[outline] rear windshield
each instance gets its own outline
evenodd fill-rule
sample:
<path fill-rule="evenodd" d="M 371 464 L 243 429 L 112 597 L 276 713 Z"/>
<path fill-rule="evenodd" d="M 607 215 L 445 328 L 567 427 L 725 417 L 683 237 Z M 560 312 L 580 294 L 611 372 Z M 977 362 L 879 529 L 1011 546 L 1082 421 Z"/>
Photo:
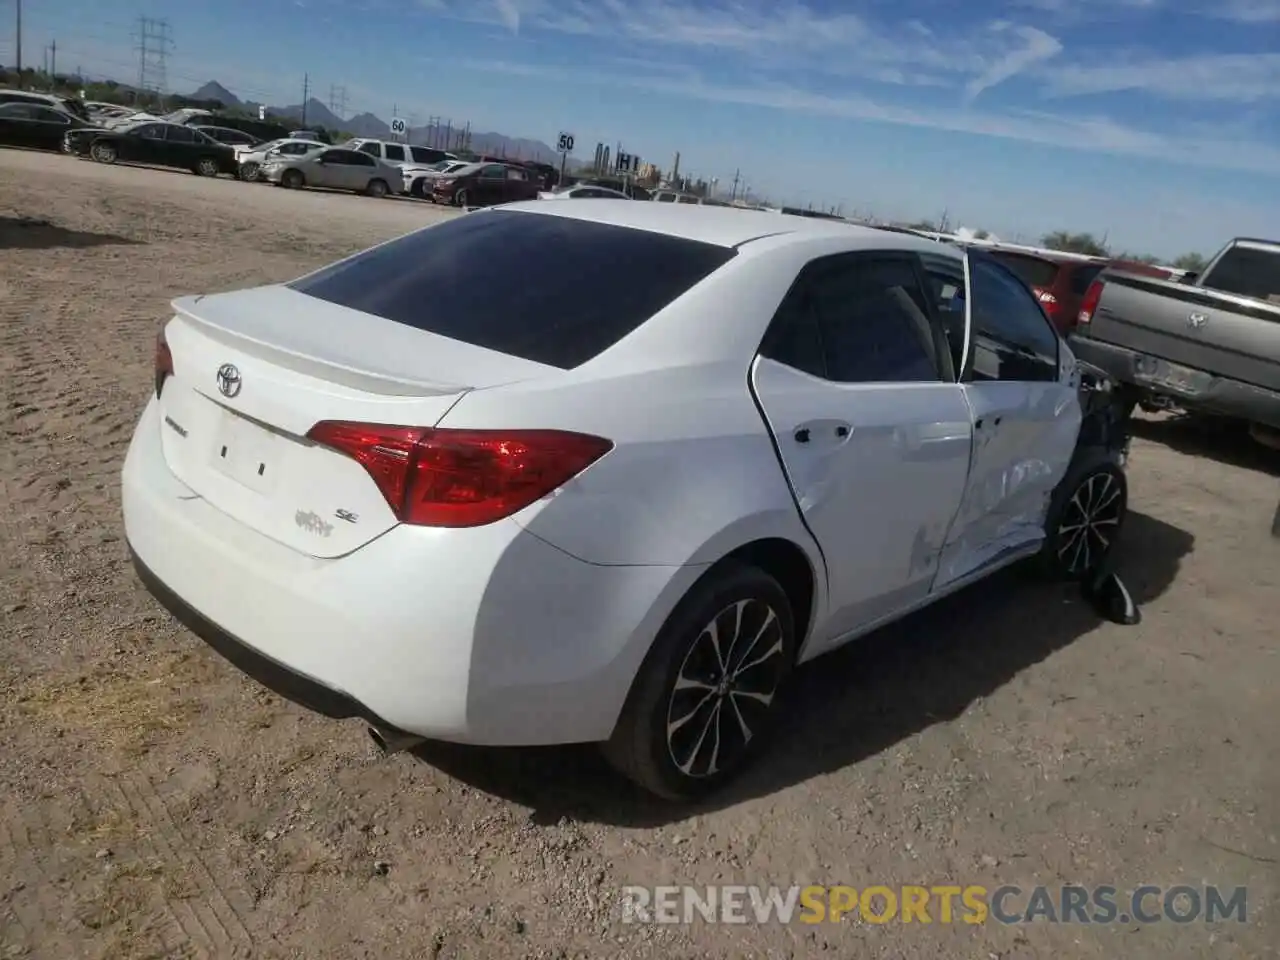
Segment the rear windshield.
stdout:
<path fill-rule="evenodd" d="M 1104 268 L 1106 264 L 1101 263 L 1079 266 L 1071 273 L 1070 282 L 1070 289 L 1072 294 L 1082 296 L 1087 292 L 1089 286 Z"/>
<path fill-rule="evenodd" d="M 735 250 L 663 234 L 538 213 L 492 210 L 464 215 L 364 252 L 288 284 L 298 292 L 456 340 L 563 369 L 574 368 L 603 352 L 732 258 Z"/>
<path fill-rule="evenodd" d="M 1280 302 L 1280 249 L 1263 249 L 1241 246 L 1236 246 L 1229 249 L 1202 278 L 1201 285 L 1211 289 L 1265 301 Z"/>
<path fill-rule="evenodd" d="M 1012 270 L 1029 286 L 1043 289 L 1053 286 L 1060 266 L 1057 263 L 1037 257 L 1012 253 L 1006 251 L 992 250 L 990 256 Z"/>

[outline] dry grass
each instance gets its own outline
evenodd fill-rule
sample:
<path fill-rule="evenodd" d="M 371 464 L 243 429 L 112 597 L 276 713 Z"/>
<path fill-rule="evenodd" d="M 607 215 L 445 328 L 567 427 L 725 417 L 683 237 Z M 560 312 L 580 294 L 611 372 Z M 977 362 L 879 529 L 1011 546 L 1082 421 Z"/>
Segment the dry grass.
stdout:
<path fill-rule="evenodd" d="M 59 734 L 83 738 L 97 747 L 114 750 L 127 756 L 137 756 L 153 746 L 157 738 L 187 728 L 200 709 L 200 703 L 185 691 L 196 689 L 203 678 L 202 662 L 192 654 L 173 652 L 142 661 L 132 673 L 110 664 L 96 664 L 89 672 L 76 677 L 32 678 L 18 694 L 18 706 L 30 719 Z"/>

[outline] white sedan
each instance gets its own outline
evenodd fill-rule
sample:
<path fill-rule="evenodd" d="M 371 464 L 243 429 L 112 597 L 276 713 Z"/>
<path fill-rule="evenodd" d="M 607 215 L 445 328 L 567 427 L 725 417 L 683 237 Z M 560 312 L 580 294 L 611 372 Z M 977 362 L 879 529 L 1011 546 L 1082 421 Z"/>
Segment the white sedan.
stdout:
<path fill-rule="evenodd" d="M 513 204 L 433 225 L 282 285 L 178 299 L 157 340 L 154 389 L 131 441 L 122 476 L 124 526 L 139 575 L 158 600 L 235 665 L 279 692 L 330 717 L 363 717 L 385 750 L 430 738 L 494 746 L 598 741 L 618 768 L 658 796 L 687 799 L 719 786 L 757 751 L 791 669 L 1016 561 L 1032 559 L 1059 576 L 1084 578 L 1108 555 L 1127 512 L 1123 431 L 1092 408 L 1089 382 L 1023 282 L 991 258 L 907 235 L 799 217 L 693 206 L 588 201 Z"/>
<path fill-rule="evenodd" d="M 539 199 L 569 200 L 574 199 L 600 199 L 631 200 L 626 194 L 610 188 L 591 184 L 581 184 L 542 192 L 538 195 Z"/>

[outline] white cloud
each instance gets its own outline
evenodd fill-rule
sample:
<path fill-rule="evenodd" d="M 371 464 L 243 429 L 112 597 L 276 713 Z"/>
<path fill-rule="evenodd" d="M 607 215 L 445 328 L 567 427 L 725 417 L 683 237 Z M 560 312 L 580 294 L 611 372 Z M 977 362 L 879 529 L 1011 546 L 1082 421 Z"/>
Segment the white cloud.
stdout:
<path fill-rule="evenodd" d="M 992 24 L 994 32 L 1013 34 L 1024 42 L 1022 46 L 1012 49 L 990 64 L 983 73 L 969 81 L 966 87 L 967 100 L 972 101 L 982 92 L 1008 80 L 1021 73 L 1030 67 L 1054 57 L 1064 49 L 1057 39 L 1038 29 L 1031 27 L 1019 27 L 1006 23 Z"/>
<path fill-rule="evenodd" d="M 1017 140 L 1060 148 L 1152 158 L 1194 166 L 1274 174 L 1280 167 L 1280 147 L 1239 138 L 1237 128 L 1188 127 L 1173 135 L 1134 128 L 1100 116 L 1072 116 L 1034 111 L 988 112 L 974 110 L 916 109 L 895 106 L 857 95 L 833 95 L 802 89 L 790 84 L 763 82 L 747 85 L 707 82 L 694 71 L 685 76 L 566 69 L 527 63 L 485 60 L 453 60 L 454 67 L 522 76 L 533 76 L 625 86 L 690 99 L 761 107 L 835 118 L 876 122 Z"/>
<path fill-rule="evenodd" d="M 1280 0 L 1226 0 L 1208 7 L 1205 11 L 1207 15 L 1246 24 L 1280 24 Z"/>
<path fill-rule="evenodd" d="M 893 25 L 878 24 L 852 12 L 823 13 L 799 0 L 722 0 L 697 6 L 678 0 L 519 0 L 517 16 L 505 9 L 517 0 L 418 0 L 427 9 L 463 20 L 505 26 L 512 31 L 527 28 L 598 38 L 600 42 L 685 51 L 694 55 L 730 58 L 759 71 L 793 69 L 905 86 L 949 86 L 973 96 L 1056 54 L 1062 48 L 1056 39 L 1036 28 L 1006 24 L 995 30 L 981 23 L 966 31 L 947 30 L 941 37 L 917 19 Z"/>
<path fill-rule="evenodd" d="M 1280 54 L 1217 54 L 1174 59 L 1135 59 L 1113 58 L 1107 62 L 1090 65 L 1057 63 L 1044 77 L 1050 95 L 1071 96 L 1128 91 L 1139 91 L 1170 99 L 1189 101 L 1257 102 L 1280 97 Z"/>

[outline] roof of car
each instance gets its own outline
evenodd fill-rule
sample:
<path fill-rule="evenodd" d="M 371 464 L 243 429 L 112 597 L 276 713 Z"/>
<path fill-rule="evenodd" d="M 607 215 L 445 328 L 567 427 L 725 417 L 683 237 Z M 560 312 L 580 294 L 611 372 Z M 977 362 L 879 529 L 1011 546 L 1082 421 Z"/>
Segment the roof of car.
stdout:
<path fill-rule="evenodd" d="M 849 222 L 812 218 L 755 210 L 716 206 L 665 204 L 619 199 L 571 199 L 561 202 L 532 201 L 503 205 L 502 210 L 526 211 L 645 230 L 721 246 L 730 247 L 768 236 L 794 235 L 798 238 L 828 236 L 848 238 L 867 248 L 936 251 L 940 245 L 933 240 L 857 225 Z"/>

